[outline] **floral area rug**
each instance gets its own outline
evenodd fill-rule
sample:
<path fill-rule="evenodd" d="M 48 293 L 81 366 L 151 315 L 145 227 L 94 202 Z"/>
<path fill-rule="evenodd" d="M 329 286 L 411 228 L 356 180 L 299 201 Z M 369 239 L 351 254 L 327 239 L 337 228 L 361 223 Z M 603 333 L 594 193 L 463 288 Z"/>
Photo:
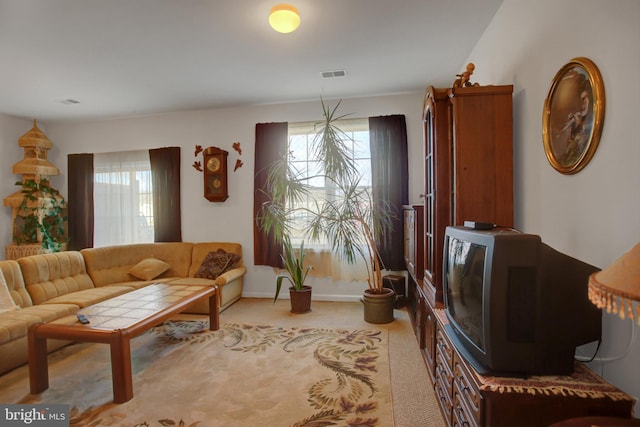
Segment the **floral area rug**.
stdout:
<path fill-rule="evenodd" d="M 198 426 L 231 427 L 235 426 L 304 427 L 336 426 L 351 427 L 387 427 L 393 425 L 390 385 L 387 331 L 373 330 L 344 330 L 313 328 L 286 328 L 270 326 L 239 324 L 226 324 L 217 332 L 208 331 L 208 323 L 201 321 L 173 321 L 157 327 L 132 341 L 132 355 L 134 399 L 119 405 L 112 402 L 111 372 L 108 346 L 97 344 L 74 344 L 49 355 L 50 388 L 40 395 L 29 395 L 28 370 L 25 365 L 0 378 L 0 403 L 65 403 L 71 406 L 71 426 Z"/>

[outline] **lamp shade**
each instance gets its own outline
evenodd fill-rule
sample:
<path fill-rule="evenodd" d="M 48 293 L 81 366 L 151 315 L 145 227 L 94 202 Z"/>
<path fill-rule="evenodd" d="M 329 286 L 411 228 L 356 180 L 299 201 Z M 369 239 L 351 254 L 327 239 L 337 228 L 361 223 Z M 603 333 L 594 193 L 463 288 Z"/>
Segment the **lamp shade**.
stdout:
<path fill-rule="evenodd" d="M 640 300 L 640 243 L 638 243 L 628 252 L 608 267 L 601 271 L 591 275 L 589 279 L 589 298 L 597 307 L 606 309 L 609 313 L 613 312 L 619 314 L 621 318 L 629 317 L 630 319 L 637 318 L 640 326 L 640 306 L 637 306 L 635 316 L 634 314 L 633 305 Z"/>
<path fill-rule="evenodd" d="M 269 23 L 273 29 L 281 33 L 289 33 L 297 29 L 300 24 L 300 16 L 297 8 L 288 4 L 279 4 L 271 8 L 269 19 Z"/>

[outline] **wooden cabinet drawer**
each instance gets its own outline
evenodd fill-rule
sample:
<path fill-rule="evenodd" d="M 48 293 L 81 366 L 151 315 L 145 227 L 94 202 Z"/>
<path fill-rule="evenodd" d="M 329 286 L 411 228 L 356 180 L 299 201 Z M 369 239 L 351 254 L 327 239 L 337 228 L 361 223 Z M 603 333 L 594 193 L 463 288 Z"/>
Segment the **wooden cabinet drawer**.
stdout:
<path fill-rule="evenodd" d="M 477 417 L 480 411 L 475 411 L 469 407 L 469 403 L 471 403 L 467 398 L 465 391 L 460 389 L 458 381 L 454 381 L 452 405 L 452 425 L 460 427 L 478 427 L 481 425 L 479 420 Z"/>
<path fill-rule="evenodd" d="M 454 380 L 451 368 L 451 349 L 449 341 L 444 336 L 437 334 L 442 331 L 437 327 L 436 334 L 435 369 L 435 390 L 437 398 L 448 426 L 452 426 L 452 407 L 453 385 Z"/>
<path fill-rule="evenodd" d="M 443 357 L 443 361 L 451 370 L 453 366 L 453 347 L 446 334 L 445 330 L 438 323 L 436 331 L 436 353 L 441 352 Z"/>
<path fill-rule="evenodd" d="M 435 365 L 436 377 L 437 378 L 441 379 L 442 386 L 447 393 L 450 399 L 453 395 L 453 380 L 454 380 L 452 372 L 448 365 L 445 357 L 441 351 L 436 351 L 436 361 Z"/>
<path fill-rule="evenodd" d="M 435 388 L 434 388 L 437 399 L 443 415 L 443 417 L 446 421 L 448 426 L 452 426 L 452 403 L 451 396 L 449 393 L 447 384 L 451 384 L 444 379 L 442 375 L 436 374 Z"/>
<path fill-rule="evenodd" d="M 456 353 L 454 356 L 453 369 L 454 384 L 453 391 L 453 395 L 454 407 L 459 405 L 459 408 L 454 408 L 454 413 L 461 409 L 465 414 L 465 418 L 472 418 L 478 426 L 482 424 L 482 408 L 483 402 L 479 387 L 468 370 L 460 356 Z M 457 399 L 460 403 L 455 403 Z"/>
<path fill-rule="evenodd" d="M 453 388 L 457 391 L 454 391 L 453 406 L 451 410 L 451 427 L 480 427 L 480 423 L 478 425 L 467 407 L 465 406 L 458 393 L 457 388 Z"/>

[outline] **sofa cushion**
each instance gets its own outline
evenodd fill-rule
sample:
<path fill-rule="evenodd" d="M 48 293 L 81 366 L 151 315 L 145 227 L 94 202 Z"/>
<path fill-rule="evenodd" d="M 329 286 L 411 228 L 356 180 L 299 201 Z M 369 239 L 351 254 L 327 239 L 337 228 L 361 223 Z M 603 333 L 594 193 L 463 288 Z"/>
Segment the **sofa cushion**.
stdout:
<path fill-rule="evenodd" d="M 238 254 L 241 258 L 236 267 L 239 267 L 243 265 L 242 254 L 242 247 L 240 243 L 222 242 L 201 242 L 193 244 L 192 258 L 188 276 L 182 276 L 185 277 L 194 277 L 208 253 L 214 251 L 221 249 L 228 253 Z"/>
<path fill-rule="evenodd" d="M 93 288 L 61 295 L 50 299 L 43 303 L 43 305 L 50 304 L 73 304 L 82 308 L 95 304 L 110 298 L 118 296 L 133 290 L 134 288 L 126 286 L 106 286 L 98 288 Z"/>
<path fill-rule="evenodd" d="M 236 254 L 227 252 L 222 249 L 208 252 L 194 276 L 197 278 L 205 278 L 214 280 L 223 273 L 232 269 L 237 265 L 241 257 Z"/>
<path fill-rule="evenodd" d="M 7 287 L 12 298 L 16 305 L 23 308 L 33 306 L 32 300 L 25 286 L 20 266 L 16 260 L 2 260 L 0 263 L 0 270 L 4 276 Z"/>
<path fill-rule="evenodd" d="M 3 274 L 0 269 L 0 313 L 11 311 L 18 309 L 13 299 L 10 294 L 8 287 Z"/>
<path fill-rule="evenodd" d="M 28 256 L 18 259 L 26 288 L 30 295 L 32 300 L 35 305 L 41 304 L 56 297 L 70 293 L 94 288 L 93 282 L 86 272 L 84 259 L 78 251 L 65 251 L 53 253 Z"/>
<path fill-rule="evenodd" d="M 142 288 L 147 286 L 151 284 L 162 283 L 167 283 L 177 278 L 173 277 L 163 277 L 161 278 L 157 278 L 153 280 L 148 281 L 140 280 L 135 280 L 122 282 L 118 282 L 106 285 L 103 287 L 121 286 L 125 286 L 133 289 L 134 290 Z"/>
<path fill-rule="evenodd" d="M 28 340 L 27 335 L 28 327 L 33 324 L 31 319 L 23 317 L 11 319 L 5 319 L 4 315 L 0 315 L 0 346 L 2 350 L 2 355 L 0 358 L 0 375 L 22 365 L 28 361 Z M 64 307 L 59 307 L 52 305 L 47 305 L 48 312 L 35 316 L 42 318 L 34 323 L 45 321 L 55 324 L 70 324 L 77 323 L 77 318 L 74 314 L 77 310 L 76 306 L 68 306 L 70 315 L 63 314 Z M 55 350 L 71 343 L 70 341 L 53 339 L 47 340 L 47 349 L 50 353 Z M 3 341 L 6 336 L 12 332 L 15 336 L 7 342 Z M 16 314 L 23 313 L 26 309 L 21 309 L 9 314 Z M 39 307 L 29 307 L 26 311 L 31 311 Z M 54 317 L 50 317 L 51 313 L 55 313 Z M 56 316 L 59 316 L 53 320 L 49 320 Z"/>
<path fill-rule="evenodd" d="M 170 268 L 170 264 L 158 259 L 154 258 L 146 258 L 135 265 L 129 270 L 129 274 L 138 279 L 148 281 L 154 279 L 159 276 Z"/>
<path fill-rule="evenodd" d="M 0 345 L 27 335 L 28 330 L 31 325 L 44 322 L 50 322 L 78 312 L 78 306 L 71 304 L 45 304 L 43 305 L 35 306 L 24 308 L 10 312 L 0 314 Z"/>

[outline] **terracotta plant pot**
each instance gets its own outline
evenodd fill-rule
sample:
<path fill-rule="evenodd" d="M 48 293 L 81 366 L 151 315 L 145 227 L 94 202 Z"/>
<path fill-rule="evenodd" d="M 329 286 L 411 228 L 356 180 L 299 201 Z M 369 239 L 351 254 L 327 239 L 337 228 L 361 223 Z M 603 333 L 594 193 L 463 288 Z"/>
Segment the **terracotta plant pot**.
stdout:
<path fill-rule="evenodd" d="M 364 320 L 369 323 L 380 324 L 393 322 L 394 318 L 394 307 L 397 297 L 394 291 L 388 288 L 383 288 L 382 293 L 373 293 L 370 289 L 365 290 L 362 301 L 364 305 Z"/>
<path fill-rule="evenodd" d="M 312 287 L 307 285 L 303 285 L 302 290 L 297 291 L 292 287 L 289 288 L 290 292 L 291 312 L 295 314 L 300 314 L 307 313 L 311 311 L 311 305 Z"/>

